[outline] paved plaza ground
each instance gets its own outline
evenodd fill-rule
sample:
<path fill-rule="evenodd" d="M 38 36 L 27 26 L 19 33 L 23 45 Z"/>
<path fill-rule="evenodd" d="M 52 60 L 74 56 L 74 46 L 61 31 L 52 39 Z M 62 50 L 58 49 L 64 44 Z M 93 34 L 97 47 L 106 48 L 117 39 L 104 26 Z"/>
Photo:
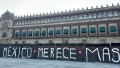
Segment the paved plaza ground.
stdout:
<path fill-rule="evenodd" d="M 48 60 L 34 59 L 24 59 L 10 58 L 0 58 L 0 68 L 120 68 L 120 64 L 116 64 L 106 63 L 92 62 L 80 62 L 70 61 L 66 61 L 52 60 Z"/>

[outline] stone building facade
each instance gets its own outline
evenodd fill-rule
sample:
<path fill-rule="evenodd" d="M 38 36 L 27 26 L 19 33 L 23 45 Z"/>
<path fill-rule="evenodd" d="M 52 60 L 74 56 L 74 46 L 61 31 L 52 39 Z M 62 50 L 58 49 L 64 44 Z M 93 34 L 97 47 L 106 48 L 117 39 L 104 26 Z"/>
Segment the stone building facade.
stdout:
<path fill-rule="evenodd" d="M 43 12 L 43 14 L 35 15 L 36 14 L 24 16 L 19 17 L 15 17 L 13 13 L 11 13 L 8 11 L 3 14 L 0 19 L 0 35 L 1 33 L 0 42 L 3 43 L 9 43 L 16 44 L 14 43 L 23 44 L 28 44 L 47 43 L 120 43 L 120 5 L 118 4 L 116 5 L 108 6 L 108 5 L 105 7 L 101 6 L 100 8 L 96 7 L 96 8 L 77 10 L 53 13 L 47 14 L 49 13 L 44 14 Z"/>

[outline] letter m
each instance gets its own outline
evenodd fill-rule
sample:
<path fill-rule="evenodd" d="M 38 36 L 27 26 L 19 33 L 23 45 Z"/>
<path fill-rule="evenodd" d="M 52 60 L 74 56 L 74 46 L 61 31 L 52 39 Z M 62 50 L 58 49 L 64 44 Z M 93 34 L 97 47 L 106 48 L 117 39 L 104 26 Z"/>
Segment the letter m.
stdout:
<path fill-rule="evenodd" d="M 88 63 L 88 51 L 92 53 L 92 54 L 97 51 L 98 57 L 101 62 L 100 52 L 99 54 L 99 49 L 97 48 L 93 50 L 93 51 L 88 48 L 86 48 L 86 60 Z"/>
<path fill-rule="evenodd" d="M 3 53 L 3 57 L 7 57 L 7 47 L 4 47 Z"/>

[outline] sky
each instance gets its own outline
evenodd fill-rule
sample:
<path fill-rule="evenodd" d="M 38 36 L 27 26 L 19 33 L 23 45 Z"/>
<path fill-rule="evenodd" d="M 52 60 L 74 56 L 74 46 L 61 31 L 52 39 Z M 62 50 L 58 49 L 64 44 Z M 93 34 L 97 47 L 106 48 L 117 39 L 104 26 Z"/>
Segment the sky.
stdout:
<path fill-rule="evenodd" d="M 92 5 L 94 9 L 96 6 L 101 7 L 101 5 L 106 6 L 108 4 L 110 7 L 112 4 L 117 5 L 117 3 L 120 3 L 120 0 L 0 0 L 0 15 L 7 11 L 8 10 L 13 13 L 17 16 L 19 15 L 19 16 L 34 14 L 47 13 L 48 11 L 48 13 L 52 12 L 52 14 L 55 10 L 55 12 L 59 11 L 63 11 L 67 10 L 68 12 L 69 8 L 71 10 L 75 9 L 76 10 L 79 8 L 80 9 L 84 8 L 85 10 L 88 6 L 88 8 L 91 8 Z"/>

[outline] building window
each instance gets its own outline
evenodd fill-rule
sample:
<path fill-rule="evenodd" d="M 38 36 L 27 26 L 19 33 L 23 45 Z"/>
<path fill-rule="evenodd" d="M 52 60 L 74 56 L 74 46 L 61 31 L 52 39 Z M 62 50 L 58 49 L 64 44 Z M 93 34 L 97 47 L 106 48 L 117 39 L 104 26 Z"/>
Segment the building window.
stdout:
<path fill-rule="evenodd" d="M 62 19 L 63 19 L 63 22 L 66 22 L 66 17 L 64 15 Z"/>
<path fill-rule="evenodd" d="M 81 19 L 79 20 L 83 20 L 83 16 L 81 14 L 79 18 Z"/>
<path fill-rule="evenodd" d="M 19 22 L 15 22 L 16 25 L 19 25 Z"/>
<path fill-rule="evenodd" d="M 98 16 L 100 18 L 102 18 L 102 13 L 99 13 Z"/>
<path fill-rule="evenodd" d="M 62 18 L 60 16 L 59 18 L 59 22 L 62 22 Z"/>
<path fill-rule="evenodd" d="M 46 35 L 46 31 L 44 29 L 42 32 L 43 37 L 44 36 Z"/>
<path fill-rule="evenodd" d="M 116 30 L 116 26 L 110 26 L 110 32 L 116 32 L 117 28 Z"/>
<path fill-rule="evenodd" d="M 100 32 L 105 32 L 105 27 L 100 27 Z"/>
<path fill-rule="evenodd" d="M 29 33 L 29 36 L 32 36 L 32 31 L 29 31 L 28 35 Z"/>
<path fill-rule="evenodd" d="M 51 23 L 53 23 L 53 18 L 51 18 Z"/>
<path fill-rule="evenodd" d="M 36 23 L 39 23 L 39 19 L 36 19 Z"/>
<path fill-rule="evenodd" d="M 5 33 L 4 31 L 2 34 L 2 37 L 6 37 L 7 35 L 6 31 Z"/>
<path fill-rule="evenodd" d="M 41 23 L 44 23 L 44 21 L 45 20 L 41 19 Z"/>
<path fill-rule="evenodd" d="M 44 19 L 43 23 L 46 23 L 47 21 L 48 20 Z"/>
<path fill-rule="evenodd" d="M 26 36 L 26 32 L 24 32 L 26 31 L 22 32 L 22 36 Z"/>
<path fill-rule="evenodd" d="M 28 21 L 28 25 L 30 25 L 31 21 L 29 19 Z"/>
<path fill-rule="evenodd" d="M 86 20 L 87 19 L 87 15 L 84 15 L 83 19 Z"/>
<path fill-rule="evenodd" d="M 107 15 L 104 11 L 103 16 L 104 19 L 105 17 L 106 19 Z"/>
<path fill-rule="evenodd" d="M 60 34 L 61 32 L 59 28 L 57 31 L 56 29 L 56 34 Z"/>
<path fill-rule="evenodd" d="M 46 18 L 46 23 L 49 23 L 48 20 L 50 18 Z"/>
<path fill-rule="evenodd" d="M 39 19 L 39 23 L 41 23 L 41 19 Z"/>
<path fill-rule="evenodd" d="M 96 33 L 96 28 L 95 27 L 91 27 L 90 29 L 90 33 Z"/>
<path fill-rule="evenodd" d="M 88 17 L 90 21 L 92 18 L 92 14 L 88 14 L 90 15 Z"/>
<path fill-rule="evenodd" d="M 34 22 L 32 23 L 36 24 L 37 23 L 36 19 L 32 21 Z"/>
<path fill-rule="evenodd" d="M 108 12 L 108 17 L 113 17 L 113 16 L 112 12 Z"/>
<path fill-rule="evenodd" d="M 50 19 L 50 18 L 47 19 L 48 21 L 49 24 L 51 22 Z"/>
<path fill-rule="evenodd" d="M 35 19 L 35 24 L 39 23 L 38 22 L 38 19 Z"/>
<path fill-rule="evenodd" d="M 70 17 L 68 15 L 66 21 L 70 21 Z"/>
<path fill-rule="evenodd" d="M 48 34 L 51 35 L 53 35 L 53 30 L 49 30 Z"/>
<path fill-rule="evenodd" d="M 81 31 L 81 33 L 87 33 L 87 29 L 86 28 L 82 28 Z"/>
<path fill-rule="evenodd" d="M 56 16 L 55 21 L 55 22 L 59 22 L 57 21 L 59 20 Z"/>
<path fill-rule="evenodd" d="M 78 19 L 78 16 L 77 15 L 73 16 L 75 17 L 75 21 L 79 20 Z"/>
<path fill-rule="evenodd" d="M 93 19 L 96 19 L 97 18 L 96 14 L 93 14 Z"/>
<path fill-rule="evenodd" d="M 29 25 L 33 24 L 32 23 L 31 19 L 30 21 L 29 19 Z"/>
<path fill-rule="evenodd" d="M 115 11 L 114 14 L 114 16 L 118 16 L 118 12 Z"/>
<path fill-rule="evenodd" d="M 53 20 L 54 24 L 56 22 L 56 18 L 54 16 Z"/>
<path fill-rule="evenodd" d="M 20 22 L 23 24 L 21 25 L 24 25 L 24 21 Z"/>
<path fill-rule="evenodd" d="M 72 34 L 77 34 L 77 29 L 75 28 L 73 29 L 72 30 Z"/>
<path fill-rule="evenodd" d="M 39 31 L 35 31 L 34 34 L 36 36 L 38 36 L 39 35 Z"/>
<path fill-rule="evenodd" d="M 22 25 L 22 24 L 21 20 L 18 24 L 18 25 Z"/>
<path fill-rule="evenodd" d="M 31 24 L 35 23 L 33 22 L 35 21 L 31 20 Z"/>
<path fill-rule="evenodd" d="M 75 21 L 75 17 L 73 16 L 71 16 L 71 21 Z"/>
<path fill-rule="evenodd" d="M 25 21 L 25 25 L 27 25 L 27 21 Z"/>
<path fill-rule="evenodd" d="M 15 32 L 15 36 L 18 37 L 19 33 L 20 32 Z"/>
<path fill-rule="evenodd" d="M 60 20 L 59 22 L 59 17 L 57 17 L 57 21 L 59 24 Z"/>
<path fill-rule="evenodd" d="M 64 34 L 68 34 L 68 29 L 64 29 L 64 33 L 63 31 Z"/>
<path fill-rule="evenodd" d="M 55 22 L 55 18 L 53 16 L 52 21 L 53 19 L 53 24 Z"/>

